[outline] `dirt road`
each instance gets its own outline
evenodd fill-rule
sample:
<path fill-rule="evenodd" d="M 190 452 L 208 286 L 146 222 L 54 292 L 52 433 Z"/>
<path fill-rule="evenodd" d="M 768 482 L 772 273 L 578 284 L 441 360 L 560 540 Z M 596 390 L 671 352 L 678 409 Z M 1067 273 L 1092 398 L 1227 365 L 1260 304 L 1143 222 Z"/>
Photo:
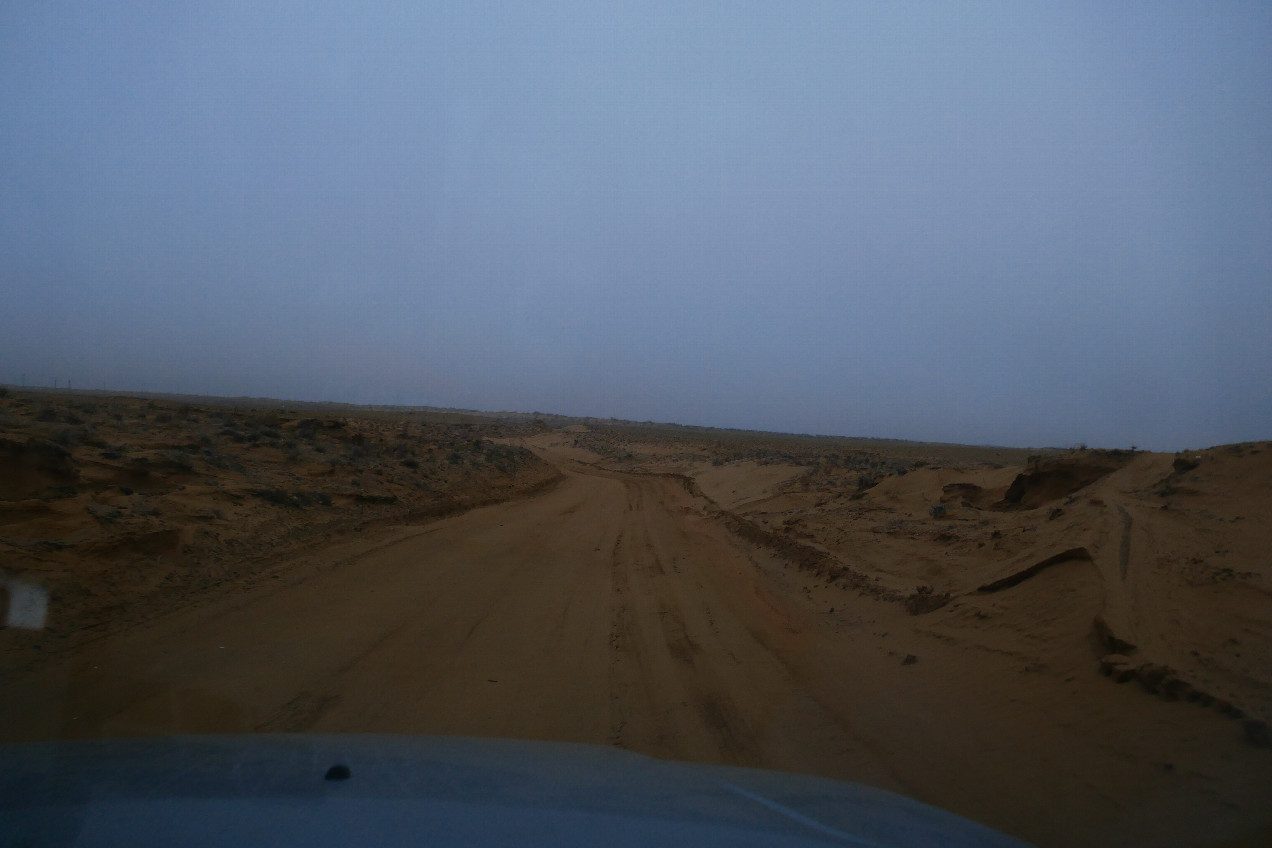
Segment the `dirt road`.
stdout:
<path fill-rule="evenodd" d="M 346 543 L 284 569 L 275 581 L 94 646 L 71 665 L 38 675 L 48 685 L 42 709 L 25 699 L 4 722 L 6 737 L 74 736 L 176 730 L 364 731 L 530 737 L 617 745 L 665 757 L 824 771 L 827 716 L 809 725 L 818 708 L 770 646 L 800 628 L 739 543 L 693 509 L 692 499 L 672 480 L 609 475 L 575 466 L 563 484 L 543 497 L 479 510 L 420 528 L 396 528 L 371 540 Z"/>
<path fill-rule="evenodd" d="M 1272 768 L 1249 761 L 1221 721 L 1201 726 L 1173 706 L 1113 686 L 1089 669 L 1030 676 L 1010 651 L 970 651 L 919 628 L 899 607 L 820 585 L 733 536 L 673 479 L 609 473 L 555 455 L 567 479 L 547 493 L 423 525 L 376 531 L 281 565 L 275 572 L 218 599 L 99 642 L 7 685 L 0 701 L 0 740 L 146 733 L 288 731 L 420 733 L 532 738 L 610 744 L 661 757 L 768 767 L 866 782 L 914 796 L 1043 844 L 1195 844 L 1199 830 L 1247 820 L 1265 797 Z M 1135 728 L 1120 721 L 1134 698 Z"/>

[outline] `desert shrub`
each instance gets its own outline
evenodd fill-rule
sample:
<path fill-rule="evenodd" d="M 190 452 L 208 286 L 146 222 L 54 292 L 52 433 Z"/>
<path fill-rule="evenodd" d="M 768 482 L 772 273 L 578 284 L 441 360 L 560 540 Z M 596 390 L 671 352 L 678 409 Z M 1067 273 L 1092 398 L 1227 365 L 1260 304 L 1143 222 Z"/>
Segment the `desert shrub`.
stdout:
<path fill-rule="evenodd" d="M 415 470 L 419 468 L 419 462 L 412 458 L 407 458 L 400 461 L 402 466 L 412 470 Z"/>
<path fill-rule="evenodd" d="M 283 423 L 283 419 L 277 415 L 250 409 L 249 414 L 242 417 L 248 424 L 255 427 L 278 427 Z"/>
<path fill-rule="evenodd" d="M 204 461 L 210 466 L 219 469 L 232 471 L 241 473 L 245 473 L 246 469 L 242 464 L 232 457 L 221 453 L 212 449 L 205 449 L 203 452 Z"/>
<path fill-rule="evenodd" d="M 332 500 L 329 494 L 322 492 L 288 491 L 277 488 L 269 488 L 267 489 L 254 489 L 249 492 L 255 496 L 270 503 L 295 508 L 304 508 L 317 504 L 323 506 L 332 506 Z"/>
<path fill-rule="evenodd" d="M 253 443 L 278 441 L 282 440 L 282 433 L 275 427 L 271 425 L 258 425 L 252 430 L 248 436 L 249 441 Z"/>
<path fill-rule="evenodd" d="M 239 430 L 232 427 L 226 426 L 219 431 L 218 435 L 229 438 L 236 443 L 244 443 L 248 441 L 248 436 Z"/>
<path fill-rule="evenodd" d="M 250 491 L 251 494 L 267 502 L 279 505 L 294 507 L 299 505 L 288 492 L 282 489 L 270 488 L 272 489 L 254 489 Z"/>
<path fill-rule="evenodd" d="M 70 447 L 80 443 L 84 434 L 81 428 L 65 427 L 56 431 L 51 437 L 52 441 L 64 447 Z"/>
<path fill-rule="evenodd" d="M 383 494 L 360 493 L 354 496 L 355 500 L 360 503 L 383 505 L 388 505 L 398 503 L 397 495 Z"/>
<path fill-rule="evenodd" d="M 920 615 L 940 609 L 950 602 L 951 597 L 950 593 L 935 593 L 931 586 L 924 585 L 916 587 L 915 593 L 906 598 L 905 605 L 907 612 L 912 615 Z"/>
<path fill-rule="evenodd" d="M 192 471 L 194 467 L 194 459 L 189 454 L 182 450 L 174 449 L 170 449 L 163 452 L 164 463 L 170 467 L 182 471 Z"/>

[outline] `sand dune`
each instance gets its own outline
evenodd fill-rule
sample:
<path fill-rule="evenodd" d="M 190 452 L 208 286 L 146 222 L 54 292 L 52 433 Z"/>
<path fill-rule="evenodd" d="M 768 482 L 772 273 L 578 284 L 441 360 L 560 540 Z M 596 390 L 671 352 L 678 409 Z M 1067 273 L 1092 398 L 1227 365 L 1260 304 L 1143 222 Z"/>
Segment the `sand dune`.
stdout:
<path fill-rule="evenodd" d="M 0 401 L 0 548 L 7 572 L 53 590 L 47 629 L 0 631 L 0 740 L 190 731 L 371 731 L 509 736 L 613 744 L 656 756 L 777 768 L 872 783 L 946 808 L 1043 845 L 1256 845 L 1272 831 L 1272 566 L 1266 556 L 1272 500 L 1272 444 L 1225 446 L 1178 457 L 1138 452 L 1026 452 L 589 423 L 551 431 L 531 421 L 476 420 L 403 413 L 273 411 L 269 423 L 242 409 L 14 396 Z"/>

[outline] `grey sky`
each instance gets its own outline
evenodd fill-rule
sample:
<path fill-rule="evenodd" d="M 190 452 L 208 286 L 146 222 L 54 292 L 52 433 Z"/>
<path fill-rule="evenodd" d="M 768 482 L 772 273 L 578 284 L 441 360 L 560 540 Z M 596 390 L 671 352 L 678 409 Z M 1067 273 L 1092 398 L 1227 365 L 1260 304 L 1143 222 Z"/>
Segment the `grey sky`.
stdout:
<path fill-rule="evenodd" d="M 1026 445 L 1087 443 L 1172 449 L 1272 437 L 1272 6 L 1265 3 L 425 3 L 8 2 L 0 15 L 0 381 L 169 391 L 555 412 L 821 433 Z"/>

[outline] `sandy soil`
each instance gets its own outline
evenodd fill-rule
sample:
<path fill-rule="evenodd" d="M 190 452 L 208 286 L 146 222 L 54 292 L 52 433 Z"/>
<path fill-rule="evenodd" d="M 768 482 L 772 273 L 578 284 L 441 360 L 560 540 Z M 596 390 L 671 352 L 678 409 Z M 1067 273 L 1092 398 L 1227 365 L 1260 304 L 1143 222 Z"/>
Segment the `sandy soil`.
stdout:
<path fill-rule="evenodd" d="M 126 397 L 11 392 L 0 398 L 0 574 L 26 575 L 50 589 L 57 600 L 46 628 L 38 633 L 10 632 L 0 656 L 0 673 L 41 660 L 48 653 L 131 626 L 198 597 L 257 579 L 279 558 L 354 531 L 403 520 L 421 520 L 532 492 L 559 480 L 559 472 L 527 451 L 492 439 L 538 428 L 455 414 L 397 413 L 309 404 L 299 409 L 228 402 L 216 405 Z"/>
<path fill-rule="evenodd" d="M 951 447 L 703 437 L 574 426 L 569 432 L 491 431 L 492 445 L 534 453 L 539 487 L 509 501 L 443 517 L 381 515 L 274 547 L 241 573 L 161 607 L 151 594 L 150 613 L 78 641 L 65 634 L 3 630 L 0 635 L 8 662 L 0 697 L 0 740 L 192 731 L 371 731 L 521 737 L 610 744 L 661 757 L 769 767 L 865 782 L 933 803 L 1042 845 L 1258 845 L 1272 832 L 1272 577 L 1265 520 L 1272 502 L 1272 445 L 1230 446 L 1184 456 L 1089 451 L 1036 457 Z M 110 574 L 155 568 L 155 557 L 101 559 L 96 546 L 49 550 L 90 589 Z M 9 571 L 38 574 L 31 547 L 8 546 Z M 281 518 L 321 518 L 319 509 L 277 506 Z M 29 497 L 0 503 L 11 515 L 35 509 Z M 416 435 L 417 448 L 449 435 L 444 429 Z M 69 583 L 54 581 L 54 617 Z M 264 461 L 245 470 L 268 476 L 273 465 Z"/>

